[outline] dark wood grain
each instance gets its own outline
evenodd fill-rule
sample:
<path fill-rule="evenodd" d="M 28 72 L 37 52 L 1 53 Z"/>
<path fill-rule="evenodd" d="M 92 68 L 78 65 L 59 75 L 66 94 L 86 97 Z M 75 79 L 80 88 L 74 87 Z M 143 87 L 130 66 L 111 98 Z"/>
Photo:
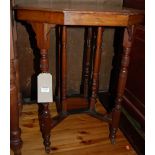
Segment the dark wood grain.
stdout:
<path fill-rule="evenodd" d="M 73 25 L 84 25 L 105 26 L 125 26 L 134 24 L 138 24 L 144 20 L 144 12 L 142 11 L 132 9 L 120 8 L 122 7 L 115 8 L 108 6 L 102 4 L 102 2 L 80 2 L 70 3 L 70 1 L 60 1 L 58 2 L 50 0 L 51 1 L 23 1 L 15 6 L 15 9 L 17 9 L 17 18 L 21 20 L 28 20 L 37 22 L 41 22 L 54 24 Z"/>
<path fill-rule="evenodd" d="M 67 106 L 65 102 L 63 102 L 66 98 L 67 96 L 67 48 L 66 50 L 67 46 L 66 48 L 67 44 L 67 30 L 66 26 L 63 26 L 62 31 L 62 67 L 61 65 L 62 69 L 62 75 L 61 73 L 62 78 L 62 103 L 63 105 L 62 104 L 63 108 L 62 106 L 64 112 L 66 112 L 67 108 Z"/>
<path fill-rule="evenodd" d="M 10 141 L 11 149 L 13 150 L 14 154 L 15 155 L 21 155 L 21 153 L 22 141 L 20 135 L 21 137 L 21 131 L 19 127 L 19 114 L 18 97 L 18 90 L 16 84 L 16 75 L 14 59 L 14 54 L 13 41 L 12 32 L 12 28 L 11 26 L 10 35 L 10 43 L 11 47 L 10 54 Z"/>
<path fill-rule="evenodd" d="M 58 25 L 58 27 L 57 25 L 55 29 L 56 41 L 56 67 L 57 65 L 56 72 L 56 80 L 57 78 L 56 83 L 56 91 L 55 89 L 56 100 L 57 112 L 60 113 L 62 109 L 61 100 L 61 55 L 62 57 L 61 52 L 61 43 L 62 37 L 61 39 L 62 35 L 62 27 Z"/>
<path fill-rule="evenodd" d="M 98 27 L 97 36 L 96 47 L 95 56 L 93 70 L 92 86 L 91 96 L 90 103 L 90 109 L 92 112 L 95 108 L 96 99 L 98 91 L 99 81 L 99 72 L 101 59 L 101 55 L 102 39 L 103 31 L 103 27 Z"/>
<path fill-rule="evenodd" d="M 41 72 L 46 73 L 48 72 L 49 66 L 48 57 L 49 41 L 49 36 L 50 26 L 43 23 L 35 23 L 31 22 L 31 24 L 36 35 L 36 37 L 37 45 L 40 50 L 40 56 L 41 54 L 40 63 L 40 68 Z M 49 108 L 48 109 L 49 103 L 42 103 L 44 104 L 39 103 L 38 106 L 39 106 L 38 113 L 39 121 L 40 125 L 40 129 L 42 133 L 42 136 L 44 140 L 45 149 L 48 154 L 50 151 L 50 140 L 51 122 L 51 118 Z"/>
<path fill-rule="evenodd" d="M 133 40 L 130 57 L 130 64 L 128 70 L 128 76 L 122 102 L 123 113 L 121 114 L 120 125 L 121 129 L 139 155 L 144 155 L 145 153 L 145 136 L 144 138 L 145 130 L 145 33 L 144 26 L 140 25 L 135 27 L 134 37 Z M 111 110 L 111 109 L 110 105 L 114 106 L 114 102 L 111 102 L 111 91 L 107 96 L 105 92 L 100 92 L 99 95 L 100 100 L 104 106 L 105 107 L 109 110 Z M 113 81 L 117 82 L 116 77 L 116 72 L 113 79 Z M 120 50 L 116 50 L 120 57 L 121 53 Z M 111 82 L 111 86 L 115 86 L 115 84 Z M 117 36 L 117 44 L 118 42 L 118 34 Z M 117 63 L 119 63 L 118 60 Z M 116 63 L 115 66 L 116 68 Z"/>
<path fill-rule="evenodd" d="M 145 154 L 145 136 L 141 136 L 146 134 L 145 133 L 145 27 L 143 26 L 137 26 L 135 29 L 134 38 L 131 51 L 130 65 L 128 71 L 128 77 L 126 85 L 126 87 L 123 100 L 123 108 L 127 111 L 129 116 L 138 124 L 138 131 L 136 124 L 130 123 L 125 123 L 127 118 L 129 117 L 125 116 L 121 119 L 121 128 L 124 133 L 128 138 L 130 142 L 134 147 L 138 154 L 143 155 Z M 126 128 L 131 128 L 131 130 L 126 130 Z"/>
<path fill-rule="evenodd" d="M 120 116 L 121 103 L 124 92 L 127 76 L 127 70 L 129 63 L 129 57 L 133 32 L 133 25 L 139 24 L 143 22 L 144 18 L 144 12 L 138 10 L 119 8 L 104 7 L 101 2 L 80 2 L 70 3 L 70 1 L 62 1 L 62 0 L 58 2 L 53 0 L 47 1 L 37 1 L 33 0 L 28 2 L 24 0 L 19 4 L 15 7 L 16 15 L 17 19 L 26 21 L 31 24 L 33 28 L 36 35 L 36 39 L 38 47 L 40 50 L 41 59 L 40 60 L 40 68 L 42 72 L 48 72 L 48 61 L 49 37 L 49 33 L 52 26 L 58 25 L 62 25 L 61 55 L 61 70 L 62 68 L 61 77 L 61 88 L 62 112 L 63 114 L 67 113 L 67 103 L 73 102 L 74 103 L 82 102 L 84 106 L 88 103 L 86 98 L 82 98 L 68 99 L 67 96 L 67 26 L 71 25 L 78 26 L 76 25 L 85 26 L 97 26 L 96 48 L 94 56 L 93 64 L 92 79 L 92 84 L 90 100 L 90 104 L 89 111 L 94 112 L 97 96 L 99 84 L 99 75 L 101 58 L 102 36 L 103 30 L 103 26 L 121 26 L 126 27 L 124 35 L 124 44 L 123 42 L 124 49 L 120 71 L 117 93 L 117 96 L 115 102 L 115 107 L 112 113 L 112 118 L 110 132 L 110 138 L 112 142 L 114 142 L 117 129 L 119 124 Z M 50 140 L 51 120 L 50 113 L 48 107 L 48 103 L 44 104 L 39 104 L 39 113 L 40 127 L 44 141 L 45 148 L 47 153 L 51 152 L 50 151 Z M 101 121 L 101 115 L 96 114 L 96 118 L 98 117 Z M 85 72 L 86 77 L 89 72 Z M 87 87 L 87 84 L 85 80 L 85 87 Z M 58 124 L 58 122 L 54 122 L 54 124 Z M 64 119 L 58 119 L 59 121 Z"/>
<path fill-rule="evenodd" d="M 110 2 L 108 5 L 108 1 L 102 2 L 103 1 L 87 0 L 77 0 L 73 1 L 69 0 L 58 0 L 60 1 L 54 0 L 45 0 L 47 1 L 33 0 L 29 1 L 25 0 L 20 0 L 22 1 L 17 2 L 15 8 L 19 8 L 29 10 L 33 10 L 50 11 L 63 12 L 67 11 L 67 12 L 71 11 L 86 12 L 110 12 L 113 14 L 118 14 L 115 12 L 119 12 L 124 14 L 129 13 L 131 14 L 137 12 L 135 9 L 131 9 L 129 10 L 125 8 L 124 8 L 120 5 L 112 5 Z"/>
<path fill-rule="evenodd" d="M 93 34 L 93 28 L 91 27 L 89 27 L 85 29 L 86 41 L 85 40 L 86 44 L 86 50 L 84 51 L 85 53 L 85 58 L 83 64 L 84 62 L 84 68 L 83 66 L 84 72 L 84 83 L 83 87 L 84 97 L 87 98 L 88 98 L 89 88 L 90 73 L 91 61 L 92 48 Z"/>
<path fill-rule="evenodd" d="M 121 66 L 119 75 L 117 91 L 117 95 L 115 101 L 115 106 L 112 112 L 112 123 L 110 129 L 110 138 L 112 143 L 115 143 L 115 137 L 117 130 L 119 126 L 119 124 L 121 108 L 122 99 L 125 89 L 126 82 L 127 78 L 129 62 L 130 58 L 130 54 L 132 43 L 134 28 L 134 26 L 133 26 L 125 29 L 124 35 L 123 46 L 123 53 L 121 62 Z"/>
<path fill-rule="evenodd" d="M 22 95 L 20 90 L 21 90 L 20 82 L 19 69 L 19 62 L 18 58 L 17 45 L 17 33 L 16 29 L 17 23 L 16 25 L 16 20 L 14 20 L 14 10 L 11 10 L 11 15 L 12 31 L 12 35 L 13 33 L 12 38 L 13 43 L 14 59 L 14 64 L 16 72 L 16 83 L 18 95 L 18 100 L 19 112 L 21 115 L 22 107 Z M 11 0 L 11 4 L 10 2 L 11 8 L 13 8 L 15 4 L 15 1 L 13 0 Z"/>
<path fill-rule="evenodd" d="M 123 0 L 123 5 L 126 7 L 135 8 L 136 9 L 140 9 L 144 10 L 145 8 L 145 0 Z"/>

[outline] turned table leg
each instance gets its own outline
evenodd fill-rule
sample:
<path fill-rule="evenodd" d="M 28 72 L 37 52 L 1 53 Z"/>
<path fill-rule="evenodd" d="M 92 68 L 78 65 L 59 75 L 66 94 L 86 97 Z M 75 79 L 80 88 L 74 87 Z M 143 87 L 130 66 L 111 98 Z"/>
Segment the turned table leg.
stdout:
<path fill-rule="evenodd" d="M 21 131 L 19 127 L 19 115 L 18 98 L 18 93 L 16 83 L 16 75 L 15 68 L 14 57 L 15 59 L 13 44 L 12 29 L 12 25 L 10 30 L 11 34 L 10 36 L 11 44 L 10 42 L 11 47 L 10 54 L 10 86 L 10 139 L 11 149 L 13 150 L 14 154 L 15 155 L 21 155 L 21 153 L 22 141 L 20 135 L 21 137 Z"/>
<path fill-rule="evenodd" d="M 61 113 L 62 109 L 61 98 L 61 26 L 59 25 L 57 26 L 56 27 L 56 34 L 55 32 L 56 36 L 56 68 L 57 66 L 56 71 L 56 99 L 57 97 L 56 102 L 57 112 L 60 113 Z"/>
<path fill-rule="evenodd" d="M 42 73 L 47 73 L 49 69 L 48 54 L 49 45 L 50 41 L 50 29 L 49 25 L 41 23 L 29 23 L 31 24 L 36 35 L 36 37 L 37 45 L 40 50 L 40 56 L 41 54 L 40 63 L 40 69 Z M 49 103 L 38 103 L 39 108 L 38 113 L 40 127 L 41 133 L 42 131 L 42 136 L 44 140 L 45 149 L 47 153 L 49 153 L 51 149 L 50 148 L 50 141 L 51 123 L 51 118 L 49 108 Z"/>
<path fill-rule="evenodd" d="M 119 126 L 120 117 L 121 109 L 121 104 L 125 88 L 125 86 L 127 78 L 128 68 L 130 56 L 131 47 L 132 43 L 133 33 L 133 28 L 135 27 L 127 27 L 129 28 L 125 28 L 123 44 L 123 53 L 122 58 L 120 71 L 119 76 L 117 91 L 117 95 L 115 101 L 115 106 L 112 112 L 112 122 L 110 126 L 110 137 L 109 135 L 112 144 L 116 143 L 115 142 L 116 133 Z"/>
<path fill-rule="evenodd" d="M 89 88 L 90 73 L 90 69 L 91 61 L 90 63 L 91 58 L 92 46 L 93 32 L 92 28 L 93 29 L 92 27 L 89 27 L 85 29 L 85 46 L 86 46 L 84 51 L 85 53 L 84 52 L 84 57 L 83 61 L 84 59 L 83 65 L 84 63 L 83 71 L 84 69 L 83 77 L 84 75 L 83 79 L 84 81 L 83 84 L 83 93 L 85 98 L 88 98 Z"/>
<path fill-rule="evenodd" d="M 38 117 L 39 115 L 40 130 L 41 130 L 44 141 L 45 149 L 48 154 L 50 151 L 50 139 L 51 123 L 51 118 L 49 108 L 48 109 L 49 103 L 42 103 L 44 104 L 39 103 L 38 106 L 39 104 Z M 45 73 L 48 72 L 48 54 L 47 49 L 41 49 L 40 55 L 41 54 L 40 62 L 40 66 L 41 72 Z"/>
<path fill-rule="evenodd" d="M 20 91 L 20 85 L 19 72 L 19 62 L 17 56 L 14 61 L 16 73 L 16 83 L 18 95 L 18 102 L 19 112 L 20 116 L 22 112 L 22 106 L 23 108 L 22 101 L 22 95 Z"/>
<path fill-rule="evenodd" d="M 99 73 L 101 58 L 101 53 L 102 41 L 103 27 L 98 27 L 97 34 L 96 49 L 95 53 L 94 57 L 95 56 L 93 68 L 93 72 L 92 87 L 92 92 L 90 100 L 90 111 L 94 111 L 95 110 L 95 106 L 96 100 L 98 89 L 99 77 Z"/>
<path fill-rule="evenodd" d="M 22 108 L 22 95 L 20 91 L 20 81 L 19 77 L 20 79 L 19 74 L 19 64 L 18 59 L 17 48 L 16 44 L 17 40 L 16 23 L 16 21 L 14 19 L 14 12 L 12 8 L 15 6 L 15 0 L 11 0 L 11 23 L 12 24 L 11 27 L 13 36 L 12 34 L 12 41 L 13 47 L 14 51 L 13 49 L 14 55 L 14 65 L 15 69 L 16 73 L 15 71 L 16 81 L 15 80 L 16 84 L 18 96 L 18 99 L 19 113 L 21 116 Z"/>
<path fill-rule="evenodd" d="M 21 131 L 19 127 L 19 113 L 18 100 L 17 89 L 15 81 L 15 75 L 14 60 L 12 59 L 10 63 L 11 63 L 10 66 L 10 72 L 11 70 L 10 77 L 10 103 L 11 101 L 10 106 L 10 137 L 11 149 L 13 150 L 14 154 L 15 155 L 21 155 L 21 151 L 22 143 L 20 136 L 21 136 Z"/>
<path fill-rule="evenodd" d="M 61 91 L 63 92 L 61 92 L 62 104 L 63 104 L 62 107 L 63 112 L 66 113 L 67 109 L 67 107 L 66 102 L 62 102 L 66 99 L 67 91 L 67 48 L 66 50 L 67 42 L 67 28 L 68 27 L 64 26 L 62 28 L 62 67 L 61 65 L 62 69 L 62 75 L 61 73 L 62 81 Z"/>

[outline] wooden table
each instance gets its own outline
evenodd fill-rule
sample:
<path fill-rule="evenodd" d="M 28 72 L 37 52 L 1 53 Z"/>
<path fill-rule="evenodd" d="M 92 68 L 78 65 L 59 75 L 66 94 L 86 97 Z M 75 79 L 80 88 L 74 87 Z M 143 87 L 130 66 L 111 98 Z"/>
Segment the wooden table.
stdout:
<path fill-rule="evenodd" d="M 50 151 L 50 133 L 51 129 L 69 115 L 73 113 L 79 113 L 83 112 L 88 114 L 101 120 L 108 122 L 110 126 L 110 134 L 109 136 L 112 143 L 115 143 L 115 138 L 116 134 L 119 124 L 121 107 L 121 103 L 127 77 L 127 69 L 129 64 L 130 52 L 134 30 L 134 26 L 143 22 L 144 22 L 144 12 L 137 10 L 121 8 L 105 7 L 104 2 L 92 2 L 94 1 L 86 2 L 78 1 L 72 2 L 68 0 L 49 0 L 43 1 L 37 0 L 27 1 L 25 0 L 15 6 L 16 18 L 20 21 L 24 21 L 30 24 L 35 32 L 36 36 L 37 45 L 40 50 L 40 66 L 41 72 L 48 72 L 49 67 L 48 62 L 48 51 L 50 43 L 50 31 L 52 27 L 58 26 L 59 41 L 58 45 L 59 63 L 60 64 L 58 68 L 61 73 L 57 80 L 59 81 L 58 88 L 58 98 L 57 102 L 59 115 L 55 118 L 51 118 L 49 109 L 48 108 L 49 103 L 39 104 L 39 115 L 40 127 L 44 141 L 45 149 L 48 154 Z M 123 51 L 121 66 L 120 70 L 118 83 L 117 96 L 115 100 L 115 106 L 112 111 L 111 115 L 106 115 L 100 114 L 95 111 L 95 105 L 97 96 L 99 81 L 99 74 L 101 58 L 102 37 L 104 26 L 108 26 L 115 27 L 117 26 L 125 28 L 124 32 Z M 67 26 L 82 26 L 87 27 L 87 43 L 85 64 L 84 71 L 84 79 L 83 92 L 82 96 L 69 98 L 67 96 Z M 90 63 L 91 42 L 95 35 L 96 41 L 93 64 L 92 76 L 91 91 L 91 96 L 88 92 L 89 87 Z M 20 144 L 20 134 L 19 130 L 15 131 L 11 131 L 11 145 L 13 150 L 16 154 L 20 154 L 20 147 L 16 147 Z M 71 110 L 68 105 L 72 103 L 82 105 L 84 105 L 82 109 L 78 110 Z M 15 126 L 19 124 L 18 123 L 13 125 Z M 93 31 L 94 28 L 97 31 Z"/>

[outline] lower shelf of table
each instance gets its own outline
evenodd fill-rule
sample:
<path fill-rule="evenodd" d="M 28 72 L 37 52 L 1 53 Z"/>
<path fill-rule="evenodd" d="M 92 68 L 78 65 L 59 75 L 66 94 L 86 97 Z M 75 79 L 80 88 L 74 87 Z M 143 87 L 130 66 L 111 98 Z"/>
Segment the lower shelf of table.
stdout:
<path fill-rule="evenodd" d="M 66 109 L 69 113 L 69 111 L 73 111 L 76 110 L 74 111 L 78 110 L 79 112 L 80 108 L 82 110 L 86 109 L 84 110 L 88 109 L 89 105 L 89 103 L 88 99 L 87 99 L 83 97 L 70 97 L 68 98 L 63 101 L 62 100 L 62 105 L 66 105 Z"/>
<path fill-rule="evenodd" d="M 90 116 L 105 122 L 111 123 L 112 121 L 111 115 L 109 114 L 103 114 L 99 113 L 94 110 L 95 111 L 90 111 L 89 108 L 89 100 L 83 97 L 70 97 L 66 99 L 62 102 L 62 104 L 66 104 L 66 111 L 63 111 L 63 110 L 60 112 L 59 113 L 56 117 L 52 118 L 52 122 L 51 125 L 52 129 L 54 127 L 62 121 L 67 117 L 70 115 L 75 114 L 79 114 L 84 113 L 89 115 Z"/>

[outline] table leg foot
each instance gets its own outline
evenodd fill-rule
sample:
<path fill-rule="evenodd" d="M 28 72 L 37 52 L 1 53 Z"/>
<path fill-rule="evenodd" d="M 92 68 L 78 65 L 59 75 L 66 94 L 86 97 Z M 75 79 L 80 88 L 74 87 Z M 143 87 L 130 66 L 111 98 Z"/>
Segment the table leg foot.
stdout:
<path fill-rule="evenodd" d="M 44 138 L 44 142 L 45 148 L 46 153 L 50 153 L 51 149 L 50 144 L 51 144 L 50 141 L 50 136 L 48 136 Z"/>
<path fill-rule="evenodd" d="M 13 149 L 14 155 L 22 155 L 21 152 L 21 146 L 19 149 L 19 147 L 14 145 L 14 146 L 11 147 L 12 151 Z M 16 144 L 19 145 L 21 144 Z M 19 143 L 21 143 L 20 141 Z M 17 149 L 17 147 L 18 147 L 18 148 Z"/>
<path fill-rule="evenodd" d="M 20 137 L 21 133 L 21 132 L 20 128 L 19 130 L 12 132 L 11 133 L 11 142 L 10 140 L 11 146 L 12 151 L 13 149 L 14 155 L 21 155 L 22 141 Z"/>
<path fill-rule="evenodd" d="M 110 127 L 110 135 L 109 136 L 111 144 L 116 144 L 116 136 L 117 128 Z"/>

